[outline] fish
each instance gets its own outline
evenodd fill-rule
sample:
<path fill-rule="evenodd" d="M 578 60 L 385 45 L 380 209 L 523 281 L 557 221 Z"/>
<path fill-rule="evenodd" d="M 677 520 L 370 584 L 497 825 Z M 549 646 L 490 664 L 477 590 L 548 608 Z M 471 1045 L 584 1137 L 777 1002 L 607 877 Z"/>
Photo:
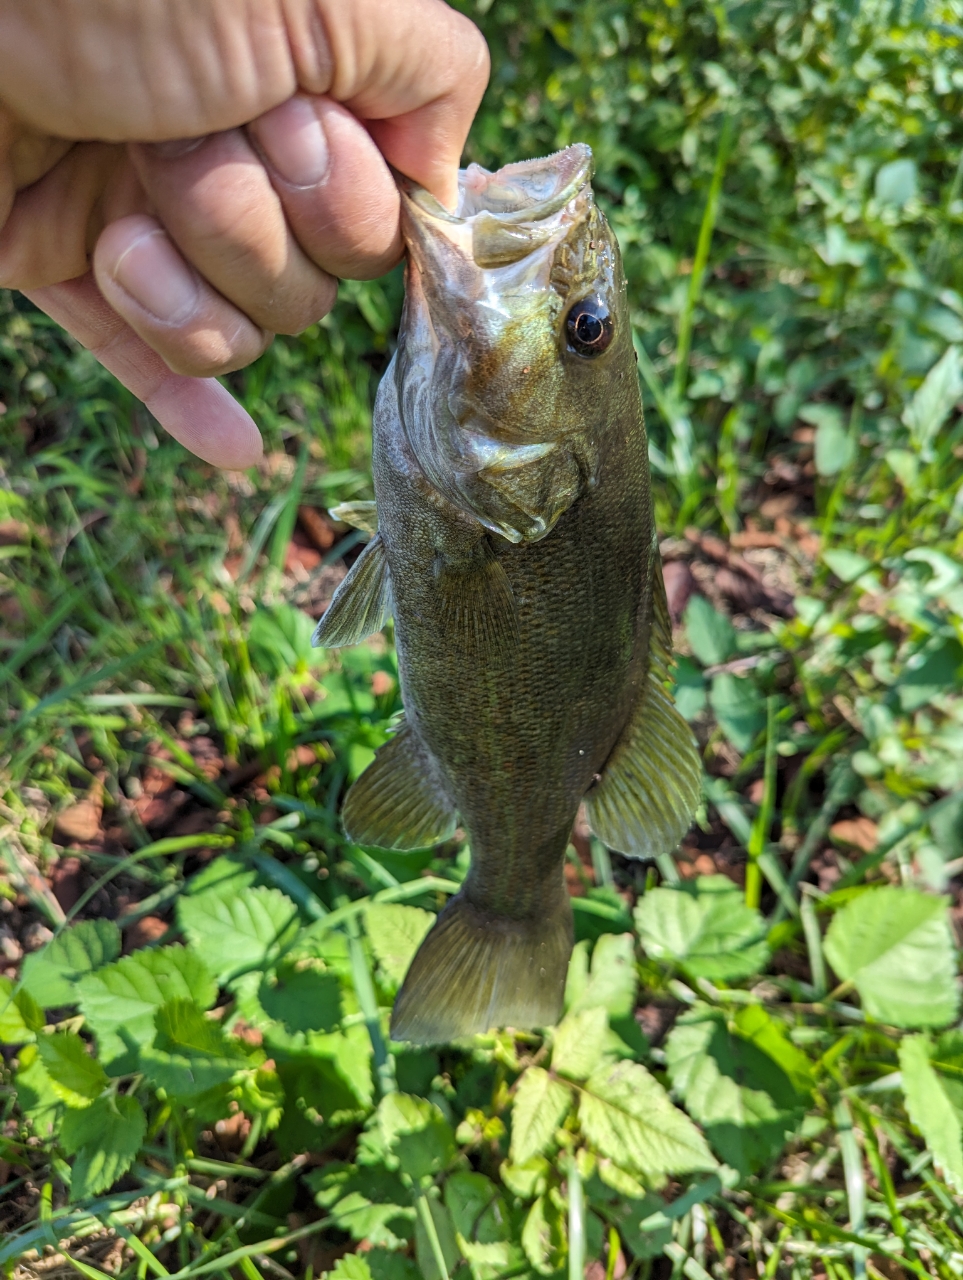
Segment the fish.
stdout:
<path fill-rule="evenodd" d="M 520 1031 L 549 1027 L 559 1019 L 573 940 L 573 915 L 563 876 L 565 853 L 581 803 L 594 834 L 612 850 L 645 859 L 673 849 L 687 829 L 701 793 L 701 761 L 693 735 L 670 696 L 671 634 L 654 521 L 646 436 L 624 275 L 617 241 L 592 193 L 592 150 L 576 143 L 550 157 L 514 163 L 492 172 L 473 163 L 459 173 L 458 207 L 450 210 L 413 182 L 400 178 L 407 285 L 396 351 L 375 395 L 372 450 L 374 501 L 335 509 L 334 514 L 373 533 L 318 625 L 314 642 L 331 647 L 357 643 L 393 619 L 404 713 L 401 723 L 347 792 L 341 815 L 347 837 L 360 845 L 397 850 L 429 847 L 463 829 L 471 849 L 470 869 L 420 945 L 395 1000 L 389 1032 L 394 1040 L 436 1045 L 505 1026 Z"/>

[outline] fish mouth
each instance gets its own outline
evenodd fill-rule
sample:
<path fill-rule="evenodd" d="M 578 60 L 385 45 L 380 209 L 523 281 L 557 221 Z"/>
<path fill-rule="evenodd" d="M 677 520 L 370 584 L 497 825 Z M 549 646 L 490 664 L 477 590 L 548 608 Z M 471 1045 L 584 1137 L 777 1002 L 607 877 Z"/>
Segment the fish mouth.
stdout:
<path fill-rule="evenodd" d="M 447 209 L 431 193 L 404 177 L 399 182 L 407 218 L 406 237 L 410 244 L 444 237 L 477 266 L 486 269 L 517 263 L 559 233 L 559 215 L 588 187 L 594 170 L 591 148 L 579 142 L 549 156 L 510 164 L 492 173 L 476 163 L 459 172 L 457 209 Z"/>

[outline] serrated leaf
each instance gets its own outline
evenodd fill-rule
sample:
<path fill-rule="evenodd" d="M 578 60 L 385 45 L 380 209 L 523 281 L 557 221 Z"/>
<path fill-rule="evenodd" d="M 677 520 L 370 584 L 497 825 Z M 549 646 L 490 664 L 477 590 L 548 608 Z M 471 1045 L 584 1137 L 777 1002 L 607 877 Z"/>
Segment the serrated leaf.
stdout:
<path fill-rule="evenodd" d="M 674 1089 L 681 1095 L 690 1114 L 702 1125 L 711 1144 L 726 1163 L 748 1175 L 770 1161 L 783 1146 L 787 1130 L 792 1129 L 804 1111 L 804 1104 L 787 1074 L 758 1045 L 728 1030 L 724 1016 L 708 1008 L 697 1008 L 679 1018 L 666 1043 L 666 1065 Z"/>
<path fill-rule="evenodd" d="M 326 1273 L 330 1280 L 373 1280 L 372 1273 L 365 1258 L 361 1255 L 356 1253 L 348 1253 L 339 1258 L 333 1269 Z"/>
<path fill-rule="evenodd" d="M 44 1015 L 36 1002 L 24 988 L 17 991 L 15 983 L 5 977 L 0 977 L 0 1044 L 18 1045 L 32 1042 L 44 1026 Z"/>
<path fill-rule="evenodd" d="M 457 1171 L 445 1180 L 444 1200 L 459 1240 L 459 1246 L 464 1256 L 471 1257 L 464 1249 L 467 1242 L 485 1246 L 508 1240 L 510 1236 L 510 1220 L 508 1210 L 498 1189 L 490 1179 L 477 1172 Z"/>
<path fill-rule="evenodd" d="M 552 1047 L 552 1066 L 555 1071 L 577 1080 L 585 1079 L 597 1068 L 604 1053 L 608 1029 L 608 1021 L 604 1005 L 567 1014 L 553 1034 Z"/>
<path fill-rule="evenodd" d="M 934 897 L 914 889 L 886 885 L 863 893 L 843 906 L 833 918 L 824 941 L 825 956 L 839 977 L 854 983 L 867 1013 L 884 1022 L 907 1028 L 938 1027 L 951 1023 L 958 1013 L 960 992 L 956 975 L 956 953 L 949 922 L 946 898 Z"/>
<path fill-rule="evenodd" d="M 651 1178 L 716 1168 L 716 1163 L 702 1135 L 689 1118 L 671 1103 L 665 1090 L 641 1064 L 624 1061 L 602 1068 L 591 1077 L 580 1094 L 579 1119 L 583 1133 L 600 1155 L 609 1157 L 618 1165 Z"/>
<path fill-rule="evenodd" d="M 514 1165 L 522 1165 L 546 1151 L 552 1143 L 556 1129 L 560 1126 L 571 1106 L 573 1098 L 570 1088 L 553 1078 L 542 1068 L 533 1066 L 526 1069 L 518 1082 L 512 1113 L 512 1126 L 510 1158 Z"/>
<path fill-rule="evenodd" d="M 365 926 L 372 949 L 386 978 L 394 987 L 400 987 L 416 951 L 437 917 L 429 911 L 400 904 L 372 903 L 365 912 Z"/>
<path fill-rule="evenodd" d="M 69 1106 L 79 1108 L 87 1107 L 107 1087 L 108 1079 L 100 1063 L 88 1053 L 85 1043 L 75 1032 L 58 1032 L 52 1035 L 41 1036 L 36 1044 L 55 1093 Z"/>
<path fill-rule="evenodd" d="M 627 1016 L 634 1010 L 638 979 L 636 969 L 633 937 L 629 934 L 604 933 L 598 938 L 593 949 L 590 973 L 579 979 L 577 952 L 573 954 L 573 966 L 570 971 L 571 985 L 566 987 L 566 1005 L 571 1013 L 600 1006 L 615 1018 Z M 585 948 L 581 942 L 579 948 Z"/>
<path fill-rule="evenodd" d="M 79 1004 L 91 1029 L 97 1037 L 100 1059 L 114 1075 L 137 1070 L 138 1048 L 153 1041 L 156 1028 L 154 1020 L 157 1009 L 173 999 L 188 999 L 204 1011 L 213 1004 L 217 993 L 217 986 L 201 958 L 190 949 L 176 945 L 155 949 L 140 950 L 81 979 L 77 985 Z"/>
<path fill-rule="evenodd" d="M 219 1024 L 208 1019 L 191 1001 L 179 999 L 164 1004 L 155 1014 L 156 1033 L 153 1044 L 142 1046 L 140 1056 L 142 1070 L 156 1087 L 163 1088 L 168 1095 L 184 1099 L 194 1098 L 229 1081 L 236 1071 L 247 1064 L 247 1057 L 239 1047 L 228 1040 Z"/>
<path fill-rule="evenodd" d="M 747 906 L 739 889 L 726 876 L 707 876 L 677 887 L 661 887 L 646 892 L 635 907 L 635 924 L 646 952 L 653 958 L 678 961 L 692 976 L 725 981 L 734 981 L 760 972 L 768 958 L 765 921 L 759 912 Z"/>
<path fill-rule="evenodd" d="M 306 1180 L 314 1193 L 317 1204 L 328 1212 L 334 1225 L 357 1241 L 365 1241 L 391 1249 L 401 1248 L 413 1237 L 415 1212 L 410 1202 L 410 1194 L 395 1173 L 377 1165 L 360 1169 L 350 1165 L 333 1166 L 329 1164 L 309 1174 Z"/>
<path fill-rule="evenodd" d="M 522 1163 L 517 1164 L 506 1161 L 501 1164 L 499 1171 L 502 1181 L 512 1194 L 523 1200 L 529 1200 L 545 1192 L 551 1172 L 551 1165 L 544 1156 L 534 1156 Z"/>
<path fill-rule="evenodd" d="M 373 1280 L 423 1280 L 414 1260 L 399 1252 L 390 1252 L 386 1249 L 376 1247 L 367 1251 L 364 1255 L 372 1274 Z"/>
<path fill-rule="evenodd" d="M 684 612 L 684 624 L 689 645 L 696 658 L 705 666 L 719 665 L 729 660 L 737 652 L 736 633 L 730 620 L 716 610 L 702 594 L 695 594 L 690 599 Z"/>
<path fill-rule="evenodd" d="M 84 975 L 116 959 L 121 949 L 120 931 L 113 921 L 99 919 L 84 922 L 63 931 L 42 948 L 26 957 L 22 969 L 22 985 L 42 1009 L 74 1004 L 77 999 L 75 983 Z"/>
<path fill-rule="evenodd" d="M 291 1031 L 331 1031 L 339 1025 L 342 1016 L 341 987 L 337 975 L 309 961 L 296 964 L 280 963 L 273 975 L 264 975 L 258 989 L 258 1000 L 265 1013 L 272 1019 L 280 1022 Z"/>
<path fill-rule="evenodd" d="M 18 1052 L 19 1068 L 15 1076 L 18 1108 L 25 1117 L 30 1120 L 36 1133 L 46 1137 L 50 1135 L 63 1108 L 61 1100 L 55 1090 L 35 1044 L 27 1044 Z"/>
<path fill-rule="evenodd" d="M 561 1211 L 548 1196 L 539 1196 L 528 1213 L 522 1233 L 522 1246 L 531 1264 L 540 1275 L 551 1275 L 559 1270 L 567 1255 L 567 1240 L 564 1220 Z"/>
<path fill-rule="evenodd" d="M 106 1191 L 129 1169 L 138 1152 L 146 1134 L 146 1117 L 138 1100 L 132 1096 L 117 1095 L 99 1099 L 83 1111 L 66 1110 L 61 1130 L 61 1142 L 68 1154 L 77 1153 L 72 1168 L 71 1195 L 75 1201 Z"/>
<path fill-rule="evenodd" d="M 922 1136 L 944 1178 L 955 1191 L 963 1193 L 963 1127 L 960 1115 L 946 1091 L 944 1078 L 935 1070 L 930 1058 L 929 1039 L 923 1035 L 904 1037 L 899 1046 L 899 1063 L 907 1111 L 911 1120 Z"/>
<path fill-rule="evenodd" d="M 386 1147 L 397 1160 L 401 1171 L 416 1182 L 437 1175 L 451 1163 L 457 1152 L 452 1128 L 437 1105 L 428 1100 L 397 1092 L 385 1096 L 378 1107 L 378 1122 Z"/>
<path fill-rule="evenodd" d="M 231 887 L 215 888 L 198 895 L 182 897 L 178 904 L 178 919 L 181 927 L 196 952 L 220 981 L 224 982 L 237 972 L 270 965 L 289 947 L 297 933 L 299 924 L 297 908 L 291 900 L 277 889 L 258 886 L 245 888 L 238 894 Z"/>

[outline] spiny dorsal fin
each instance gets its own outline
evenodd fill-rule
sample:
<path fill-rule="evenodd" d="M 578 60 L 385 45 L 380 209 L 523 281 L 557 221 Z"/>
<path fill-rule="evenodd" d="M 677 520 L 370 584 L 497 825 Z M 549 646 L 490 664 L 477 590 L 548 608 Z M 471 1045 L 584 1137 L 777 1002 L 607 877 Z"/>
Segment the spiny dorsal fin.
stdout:
<path fill-rule="evenodd" d="M 436 765 L 408 726 L 404 724 L 377 752 L 375 759 L 349 790 L 342 812 L 343 825 L 349 838 L 359 844 L 401 850 L 424 848 L 450 838 L 457 824 L 457 816 L 442 788 Z"/>
<path fill-rule="evenodd" d="M 649 671 L 639 700 L 597 783 L 585 798 L 588 821 L 596 835 L 609 847 L 630 856 L 651 857 L 673 850 L 687 830 L 701 795 L 702 763 L 691 729 L 679 713 L 664 685 L 671 659 L 671 629 L 658 550 L 653 551 L 652 610 Z"/>
<path fill-rule="evenodd" d="M 372 535 L 376 534 L 378 530 L 378 517 L 376 501 L 354 501 L 341 504 L 329 510 L 330 516 L 335 520 Z"/>
<path fill-rule="evenodd" d="M 482 538 L 475 546 L 469 560 L 454 562 L 440 560 L 436 568 L 437 583 L 444 612 L 445 639 L 470 660 L 491 664 L 506 660 L 515 650 L 519 637 L 517 613 L 513 590 L 504 568 L 486 538 Z"/>
<path fill-rule="evenodd" d="M 383 544 L 380 534 L 376 534 L 366 546 L 345 579 L 339 586 L 327 610 L 321 619 L 311 640 L 315 646 L 338 647 L 354 645 L 385 626 L 392 613 L 390 578 Z"/>
<path fill-rule="evenodd" d="M 437 1044 L 507 1026 L 521 1031 L 553 1025 L 561 1015 L 566 974 L 573 941 L 572 911 L 567 895 L 562 894 L 535 919 L 512 920 L 501 914 L 490 914 L 469 902 L 463 889 L 446 905 L 415 956 L 393 1008 L 390 1037 L 420 1044 Z"/>

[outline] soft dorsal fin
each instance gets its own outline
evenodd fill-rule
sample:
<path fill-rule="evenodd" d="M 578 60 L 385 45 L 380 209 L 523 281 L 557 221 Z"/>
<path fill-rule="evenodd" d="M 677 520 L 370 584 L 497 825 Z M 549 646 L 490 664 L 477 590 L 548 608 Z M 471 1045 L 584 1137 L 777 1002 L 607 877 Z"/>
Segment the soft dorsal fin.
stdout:
<path fill-rule="evenodd" d="M 436 764 L 405 723 L 377 752 L 374 760 L 349 790 L 342 811 L 342 822 L 349 838 L 359 844 L 401 850 L 424 848 L 450 838 L 457 824 L 457 816 L 442 787 Z"/>
<path fill-rule="evenodd" d="M 654 551 L 649 671 L 636 706 L 596 785 L 585 798 L 588 821 L 596 835 L 612 849 L 634 857 L 652 857 L 673 850 L 688 829 L 701 795 L 702 763 L 693 735 L 664 685 L 671 659 L 671 629 L 658 551 Z"/>
<path fill-rule="evenodd" d="M 392 613 L 390 577 L 383 543 L 380 534 L 376 534 L 366 546 L 346 577 L 337 589 L 329 606 L 315 630 L 312 641 L 315 646 L 338 647 L 354 645 L 385 626 Z"/>

